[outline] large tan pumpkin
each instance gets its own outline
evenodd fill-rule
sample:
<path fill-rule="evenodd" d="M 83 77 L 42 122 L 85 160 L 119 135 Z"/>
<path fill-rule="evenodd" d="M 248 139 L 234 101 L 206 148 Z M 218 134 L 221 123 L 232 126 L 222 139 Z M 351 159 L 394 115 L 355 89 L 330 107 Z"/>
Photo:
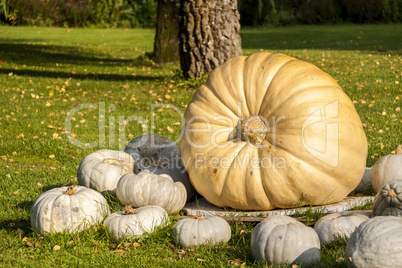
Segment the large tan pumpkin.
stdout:
<path fill-rule="evenodd" d="M 289 207 L 307 204 L 316 205 L 340 201 L 358 185 L 364 173 L 367 153 L 367 143 L 360 119 L 352 102 L 333 78 L 312 64 L 281 54 L 261 53 L 233 58 L 213 71 L 206 82 L 196 92 L 185 113 L 185 124 L 182 130 L 180 144 L 183 162 L 190 176 L 191 183 L 202 196 L 215 205 L 243 209 L 265 210 L 280 207 Z"/>

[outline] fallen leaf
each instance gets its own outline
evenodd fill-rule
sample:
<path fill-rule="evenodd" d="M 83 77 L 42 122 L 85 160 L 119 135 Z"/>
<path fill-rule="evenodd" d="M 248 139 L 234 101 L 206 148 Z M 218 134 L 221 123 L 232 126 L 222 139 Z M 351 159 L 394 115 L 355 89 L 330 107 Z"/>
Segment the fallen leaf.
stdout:
<path fill-rule="evenodd" d="M 55 155 L 53 154 L 48 156 L 50 157 L 49 158 L 53 159 L 54 157 L 55 159 Z"/>
<path fill-rule="evenodd" d="M 16 191 L 13 192 L 14 195 L 18 195 L 19 191 L 18 190 Z"/>
<path fill-rule="evenodd" d="M 120 255 L 124 253 L 125 251 L 122 249 L 118 249 L 114 251 L 116 254 Z"/>
<path fill-rule="evenodd" d="M 16 156 L 17 154 L 17 152 L 15 151 L 11 153 L 13 154 L 11 155 Z"/>
<path fill-rule="evenodd" d="M 28 241 L 26 244 L 30 247 L 33 247 L 33 243 Z"/>
<path fill-rule="evenodd" d="M 56 244 L 53 248 L 54 251 L 57 251 L 61 249 L 61 247 L 57 245 Z"/>
<path fill-rule="evenodd" d="M 136 242 L 134 242 L 133 245 L 134 248 L 140 247 L 141 246 L 140 243 Z"/>
<path fill-rule="evenodd" d="M 169 126 L 167 126 L 167 130 L 171 133 L 175 132 L 174 131 L 174 129 L 173 129 Z"/>

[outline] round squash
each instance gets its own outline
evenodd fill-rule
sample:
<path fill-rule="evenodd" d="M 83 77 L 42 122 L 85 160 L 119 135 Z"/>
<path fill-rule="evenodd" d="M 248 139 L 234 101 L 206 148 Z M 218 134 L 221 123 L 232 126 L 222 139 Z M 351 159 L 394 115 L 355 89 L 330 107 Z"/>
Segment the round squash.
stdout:
<path fill-rule="evenodd" d="M 41 233 L 76 232 L 81 231 L 93 225 L 100 223 L 109 212 L 108 204 L 105 198 L 97 191 L 81 186 L 73 185 L 69 187 L 54 188 L 43 193 L 33 202 L 30 214 L 32 227 L 36 232 Z"/>
<path fill-rule="evenodd" d="M 195 190 L 191 183 L 187 172 L 181 163 L 181 153 L 179 147 L 171 140 L 155 134 L 146 134 L 135 138 L 125 147 L 125 152 L 131 155 L 135 161 L 136 165 L 133 173 L 138 174 L 141 170 L 147 169 L 151 172 L 157 174 L 167 174 L 176 182 L 178 181 L 183 183 L 187 191 L 187 201 L 191 200 L 195 194 Z"/>
<path fill-rule="evenodd" d="M 169 217 L 166 211 L 162 208 L 158 206 L 144 206 L 134 210 L 131 206 L 125 206 L 122 211 L 116 212 L 110 215 L 104 220 L 104 224 L 112 234 L 115 240 L 118 241 L 124 237 L 128 238 L 133 237 L 140 237 L 153 232 L 157 227 L 163 225 L 169 221 Z"/>
<path fill-rule="evenodd" d="M 395 180 L 385 184 L 382 188 L 377 194 L 374 201 L 373 206 L 373 216 L 397 216 L 402 217 L 402 179 L 398 180 Z"/>
<path fill-rule="evenodd" d="M 227 221 L 220 217 L 216 216 L 202 217 L 204 216 L 194 216 L 182 219 L 177 222 L 173 227 L 173 236 L 175 240 L 180 246 L 185 247 L 196 246 L 211 243 L 228 242 L 231 237 L 231 229 Z"/>
<path fill-rule="evenodd" d="M 249 210 L 263 210 L 299 206 L 308 204 L 319 205 L 341 201 L 358 185 L 364 173 L 367 153 L 367 143 L 360 119 L 352 102 L 332 77 L 313 65 L 282 54 L 274 54 L 263 52 L 246 57 L 242 56 L 232 58 L 212 72 L 205 83 L 196 92 L 185 113 L 185 124 L 182 129 L 180 143 L 183 162 L 190 176 L 191 182 L 195 189 L 211 203 L 221 207 Z"/>
<path fill-rule="evenodd" d="M 104 149 L 90 154 L 83 159 L 80 164 L 77 171 L 77 177 L 79 184 L 96 190 L 101 192 L 105 192 L 115 196 L 116 187 L 119 180 L 122 176 L 128 173 L 132 173 L 134 168 L 134 161 L 132 157 L 124 152 L 112 150 Z"/>
<path fill-rule="evenodd" d="M 369 217 L 360 213 L 353 211 L 345 211 L 341 212 L 329 214 L 321 218 L 315 223 L 314 228 L 318 235 L 320 239 L 321 243 L 327 243 L 331 242 L 335 240 L 340 236 L 344 236 L 348 238 L 353 231 L 363 222 L 369 219 Z"/>
<path fill-rule="evenodd" d="M 402 146 L 398 145 L 396 149 L 394 154 L 389 154 L 380 158 L 375 163 L 372 168 L 371 175 L 371 183 L 375 192 L 378 193 L 385 184 L 391 181 L 395 180 L 402 179 Z"/>
<path fill-rule="evenodd" d="M 119 181 L 116 190 L 117 197 L 123 205 L 131 205 L 135 207 L 139 207 L 147 205 L 154 205 L 162 207 L 169 213 L 176 213 L 184 207 L 187 198 L 185 186 L 180 182 L 173 182 L 172 178 L 166 174 L 158 175 L 152 173 L 148 170 L 143 170 L 136 175 L 132 173 L 124 175 Z"/>
<path fill-rule="evenodd" d="M 368 268 L 387 267 L 392 268 L 401 266 L 402 252 L 402 220 L 400 217 L 390 216 L 379 216 L 370 219 L 362 223 L 351 235 L 347 244 L 345 254 L 345 260 L 349 268 L 350 267 Z"/>
<path fill-rule="evenodd" d="M 320 240 L 313 228 L 305 226 L 305 225 L 290 217 L 281 215 L 274 215 L 259 223 L 252 232 L 251 237 L 251 249 L 254 259 L 258 261 L 264 260 L 269 264 L 290 264 L 301 263 L 304 265 L 312 264 L 320 260 Z"/>

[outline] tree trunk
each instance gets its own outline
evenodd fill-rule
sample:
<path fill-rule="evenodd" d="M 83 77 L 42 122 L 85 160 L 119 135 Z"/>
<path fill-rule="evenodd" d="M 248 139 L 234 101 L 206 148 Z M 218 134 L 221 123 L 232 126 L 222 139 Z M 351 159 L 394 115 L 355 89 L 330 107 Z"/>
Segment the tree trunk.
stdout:
<path fill-rule="evenodd" d="M 154 61 L 158 63 L 162 63 L 179 61 L 180 56 L 179 55 L 179 26 L 180 0 L 158 0 L 157 9 L 157 22 L 155 38 L 154 45 Z"/>
<path fill-rule="evenodd" d="M 181 68 L 185 77 L 198 77 L 204 74 L 207 74 L 233 56 L 242 55 L 240 31 L 240 24 L 239 22 L 240 16 L 237 10 L 237 0 L 181 0 L 180 47 L 180 58 Z"/>

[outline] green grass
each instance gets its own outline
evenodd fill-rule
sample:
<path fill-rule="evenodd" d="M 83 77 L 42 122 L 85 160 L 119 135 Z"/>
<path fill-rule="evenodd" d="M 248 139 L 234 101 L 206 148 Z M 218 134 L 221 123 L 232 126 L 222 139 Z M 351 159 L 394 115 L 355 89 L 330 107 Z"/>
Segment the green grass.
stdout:
<path fill-rule="evenodd" d="M 174 140 L 178 138 L 181 126 L 181 116 L 201 80 L 184 81 L 179 75 L 179 64 L 157 65 L 148 58 L 147 53 L 153 50 L 154 29 L 77 29 L 0 26 L 0 168 L 0 240 L 0 266 L 55 267 L 75 267 L 81 264 L 87 267 L 112 266 L 169 266 L 202 267 L 244 265 L 263 268 L 265 263 L 255 263 L 252 259 L 249 244 L 252 225 L 237 223 L 232 226 L 233 237 L 227 245 L 201 247 L 189 250 L 178 248 L 170 235 L 170 225 L 138 243 L 142 246 L 134 248 L 131 240 L 117 245 L 100 225 L 79 235 L 63 234 L 40 236 L 31 231 L 29 212 L 33 202 L 41 193 L 54 187 L 76 183 L 76 170 L 81 160 L 90 153 L 100 148 L 123 149 L 129 140 L 146 132 L 153 132 Z M 281 52 L 315 64 L 334 77 L 352 100 L 363 122 L 369 145 L 367 165 L 371 167 L 378 158 L 391 152 L 401 140 L 402 122 L 400 109 L 402 64 L 401 25 L 384 25 L 293 26 L 281 28 L 243 28 L 242 33 L 244 54 L 248 55 L 261 50 Z M 339 258 L 344 256 L 345 241 L 322 247 L 322 267 L 346 267 Z M 308 215 L 303 217 L 317 218 L 321 215 Z M 59 251 L 52 250 L 55 245 L 62 247 Z"/>

